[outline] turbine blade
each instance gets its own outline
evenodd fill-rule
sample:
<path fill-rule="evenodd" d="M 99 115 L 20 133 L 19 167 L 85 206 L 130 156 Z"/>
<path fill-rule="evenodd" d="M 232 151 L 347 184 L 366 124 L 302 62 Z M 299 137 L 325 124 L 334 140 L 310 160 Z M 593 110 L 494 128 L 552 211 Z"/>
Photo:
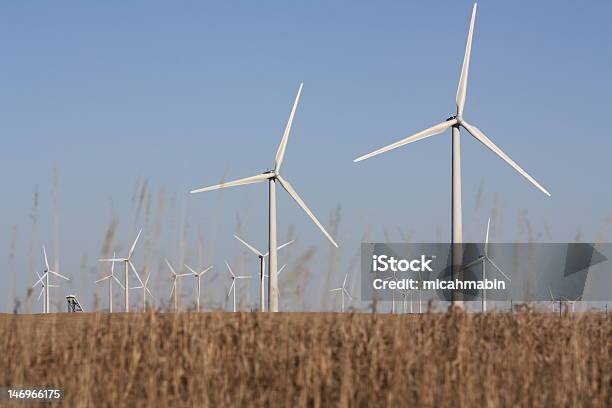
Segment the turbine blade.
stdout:
<path fill-rule="evenodd" d="M 512 167 L 520 174 L 529 181 L 535 186 L 548 196 L 552 196 L 549 192 L 527 173 L 507 155 L 488 138 L 482 131 L 475 126 L 471 125 L 464 121 L 461 124 L 468 132 L 483 144 L 495 153 Z"/>
<path fill-rule="evenodd" d="M 280 275 L 287 265 L 285 263 L 277 272 L 277 276 L 281 276 Z"/>
<path fill-rule="evenodd" d="M 451 127 L 457 123 L 457 119 L 452 119 L 447 121 L 437 124 L 431 127 L 399 141 L 386 146 L 367 154 L 354 159 L 354 162 L 358 162 L 372 157 L 397 148 L 416 141 L 442 133 L 446 130 Z"/>
<path fill-rule="evenodd" d="M 213 269 L 214 266 L 211 266 L 207 268 L 200 273 L 199 276 L 201 276 Z"/>
<path fill-rule="evenodd" d="M 227 261 L 225 261 L 225 263 L 230 273 L 233 278 L 236 278 L 236 276 L 233 271 L 232 269 Z"/>
<path fill-rule="evenodd" d="M 43 250 L 44 258 L 46 269 L 47 270 L 51 269 L 50 268 L 48 261 L 46 250 L 45 246 L 43 244 Z"/>
<path fill-rule="evenodd" d="M 146 292 L 150 295 L 149 296 L 155 300 L 156 300 L 155 296 L 153 295 L 149 289 L 150 288 L 145 287 Z"/>
<path fill-rule="evenodd" d="M 463 269 L 464 270 L 468 269 L 484 261 L 484 257 L 480 256 L 482 257 L 480 257 L 464 266 Z"/>
<path fill-rule="evenodd" d="M 303 83 L 301 83 L 293 105 L 286 127 L 280 143 L 278 148 L 275 160 L 275 170 L 279 171 L 281 167 L 283 161 L 288 140 L 292 125 L 303 87 Z"/>
<path fill-rule="evenodd" d="M 340 291 L 343 289 L 341 288 L 334 288 L 336 289 L 331 289 L 330 292 L 333 292 Z"/>
<path fill-rule="evenodd" d="M 95 283 L 98 283 L 110 278 L 114 276 L 111 275 L 109 275 L 107 276 L 102 278 L 95 281 Z"/>
<path fill-rule="evenodd" d="M 120 287 L 124 290 L 125 290 L 125 288 L 123 284 L 114 276 L 112 276 L 113 278 Z"/>
<path fill-rule="evenodd" d="M 142 229 L 141 228 L 128 253 L 127 259 L 131 259 L 131 258 L 136 246 L 142 231 Z"/>
<path fill-rule="evenodd" d="M 36 287 L 39 283 L 43 283 L 43 285 L 44 285 L 43 281 L 48 272 L 46 272 L 41 276 L 40 277 L 38 281 L 36 281 L 36 282 L 32 287 L 32 288 Z"/>
<path fill-rule="evenodd" d="M 344 288 L 343 289 L 344 293 L 349 297 L 349 300 L 352 300 L 353 299 L 349 292 Z"/>
<path fill-rule="evenodd" d="M 98 259 L 99 262 L 124 262 L 128 259 L 122 258 L 110 258 L 106 259 Z"/>
<path fill-rule="evenodd" d="M 338 248 L 338 245 L 331 236 L 325 229 L 307 206 L 297 193 L 290 183 L 279 175 L 278 174 L 277 178 L 283 187 L 296 202 L 306 213 L 317 226 L 335 247 Z"/>
<path fill-rule="evenodd" d="M 128 261 L 129 265 L 133 271 L 141 285 L 142 286 L 144 286 L 144 282 L 141 279 L 133 263 L 132 263 L 131 260 Z"/>
<path fill-rule="evenodd" d="M 250 250 L 258 256 L 264 256 L 262 253 L 252 246 L 236 235 L 233 236 L 238 240 Z"/>
<path fill-rule="evenodd" d="M 550 286 L 548 287 L 551 299 L 552 302 L 556 301 L 555 300 Z"/>
<path fill-rule="evenodd" d="M 511 282 L 511 278 L 502 271 L 488 256 L 486 259 L 487 260 L 488 260 L 490 264 L 502 274 L 507 280 Z"/>
<path fill-rule="evenodd" d="M 44 287 L 42 287 L 38 297 L 37 300 L 38 301 L 39 301 L 41 297 L 44 292 L 45 288 L 44 290 Z"/>
<path fill-rule="evenodd" d="M 56 276 L 65 280 L 70 281 L 70 279 L 61 274 L 54 271 L 52 271 L 50 270 L 49 272 Z"/>
<path fill-rule="evenodd" d="M 292 240 L 288 242 L 277 247 L 277 250 L 279 250 L 283 248 L 288 246 L 294 242 L 296 240 Z"/>
<path fill-rule="evenodd" d="M 185 267 L 191 271 L 193 275 L 196 275 L 197 277 L 198 273 L 186 264 L 184 264 Z M 191 275 L 191 274 L 187 274 L 190 275 Z"/>
<path fill-rule="evenodd" d="M 459 117 L 463 114 L 464 107 L 466 98 L 468 78 L 472 44 L 475 19 L 477 7 L 477 3 L 474 3 L 470 24 L 466 46 L 460 80 L 458 86 L 456 97 L 456 101 Z"/>
<path fill-rule="evenodd" d="M 349 274 L 349 271 L 347 271 L 347 272 L 344 279 L 342 287 L 344 288 L 346 284 L 347 279 Z"/>
<path fill-rule="evenodd" d="M 166 257 L 165 260 L 165 261 L 172 273 L 172 274 L 176 276 L 176 273 L 174 269 L 170 263 L 167 259 Z"/>
<path fill-rule="evenodd" d="M 235 280 L 232 280 L 232 283 L 228 292 L 227 297 L 229 298 L 230 295 L 235 286 Z"/>
<path fill-rule="evenodd" d="M 177 278 L 175 277 L 174 277 L 171 291 L 169 296 L 172 297 L 173 294 L 176 288 L 176 282 Z"/>
<path fill-rule="evenodd" d="M 208 187 L 197 189 L 190 191 L 190 193 L 197 193 L 237 186 L 251 184 L 261 182 L 270 178 L 274 176 L 271 172 L 258 175 L 223 183 L 216 185 Z"/>

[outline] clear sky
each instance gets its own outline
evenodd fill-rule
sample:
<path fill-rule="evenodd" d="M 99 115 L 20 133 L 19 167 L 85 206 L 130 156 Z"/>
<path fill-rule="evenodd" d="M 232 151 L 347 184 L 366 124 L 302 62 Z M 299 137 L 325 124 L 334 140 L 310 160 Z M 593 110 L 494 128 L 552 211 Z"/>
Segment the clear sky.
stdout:
<path fill-rule="evenodd" d="M 260 248 L 267 244 L 266 186 L 258 185 L 189 197 L 188 189 L 217 183 L 220 179 L 246 177 L 270 168 L 300 81 L 305 86 L 287 151 L 284 174 L 326 226 L 335 207 L 341 206 L 338 239 L 342 249 L 330 258 L 331 247 L 284 192 L 279 192 L 279 229 L 283 238 L 291 228 L 299 240 L 287 256 L 290 269 L 307 262 L 310 283 L 331 272 L 331 281 L 339 281 L 359 250 L 359 241 L 448 240 L 450 216 L 450 132 L 355 165 L 351 159 L 444 120 L 455 112 L 454 99 L 462 61 L 472 1 L 322 2 L 65 2 L 3 2 L 0 6 L 0 130 L 0 180 L 3 186 L 0 226 L 2 280 L 0 310 L 11 310 L 13 296 L 23 297 L 27 283 L 33 284 L 43 242 L 54 249 L 53 173 L 57 169 L 60 270 L 76 279 L 56 293 L 76 292 L 91 306 L 94 279 L 103 273 L 95 261 L 102 253 L 104 235 L 114 215 L 120 219 L 112 248 L 122 251 L 143 224 L 158 294 L 166 300 L 168 271 L 158 264 L 163 257 L 197 261 L 198 242 L 203 240 L 202 263 L 215 264 L 219 288 L 228 284 L 222 260 L 230 259 L 249 273 L 258 267 L 231 236 L 238 231 Z M 462 136 L 465 240 L 480 241 L 489 215 L 497 215 L 492 238 L 505 241 L 533 239 L 546 241 L 611 240 L 604 227 L 612 212 L 609 165 L 612 142 L 607 129 L 612 93 L 611 67 L 612 3 L 605 1 L 485 1 L 479 2 L 465 115 L 553 194 L 545 197 L 468 134 Z M 148 221 L 144 209 L 135 221 L 134 185 L 145 180 L 153 198 Z M 37 224 L 34 229 L 31 216 L 38 187 Z M 183 256 L 179 248 L 180 230 L 187 239 Z M 159 212 L 159 240 L 155 241 L 154 219 Z M 283 283 L 290 292 L 299 284 Z M 312 258 L 305 251 L 314 246 Z"/>

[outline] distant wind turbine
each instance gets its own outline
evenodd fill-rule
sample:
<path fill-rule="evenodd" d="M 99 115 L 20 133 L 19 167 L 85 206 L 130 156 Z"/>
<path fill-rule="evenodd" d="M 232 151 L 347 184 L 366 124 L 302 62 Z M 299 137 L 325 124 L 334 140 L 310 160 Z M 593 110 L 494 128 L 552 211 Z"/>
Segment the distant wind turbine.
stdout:
<path fill-rule="evenodd" d="M 492 261 L 488 254 L 489 233 L 490 229 L 490 218 L 489 218 L 487 226 L 484 244 L 484 254 L 468 264 L 464 268 L 464 270 L 470 269 L 472 267 L 479 264 L 482 264 L 482 278 L 483 284 L 486 279 L 486 264 L 487 262 L 492 266 L 499 272 L 511 283 L 511 279 Z M 482 313 L 486 312 L 486 290 L 483 286 L 482 293 L 481 303 Z"/>
<path fill-rule="evenodd" d="M 191 271 L 196 280 L 196 309 L 198 313 L 200 310 L 201 285 L 201 280 L 202 276 L 212 269 L 213 265 L 199 272 L 197 272 L 193 269 L 187 265 L 185 263 L 185 267 Z"/>
<path fill-rule="evenodd" d="M 259 258 L 260 264 L 260 311 L 265 311 L 265 281 L 264 277 L 268 275 L 265 274 L 265 258 L 269 256 L 269 251 L 264 254 L 254 247 L 246 242 L 238 236 L 234 234 L 234 237 L 244 245 Z M 277 251 L 289 245 L 295 241 L 293 240 L 277 247 Z M 280 274 L 280 270 L 276 275 Z"/>
<path fill-rule="evenodd" d="M 37 303 L 40 299 L 45 293 L 46 289 L 45 290 L 46 286 L 44 280 L 41 283 L 41 290 L 37 299 Z M 46 313 L 46 301 L 44 297 L 43 300 L 43 313 Z M 51 288 L 56 288 L 60 286 L 58 285 L 52 285 L 52 284 L 48 286 Z M 41 277 L 42 278 L 38 271 L 36 273 L 40 281 Z"/>
<path fill-rule="evenodd" d="M 550 193 L 489 139 L 481 130 L 465 121 L 463 115 L 467 91 L 468 76 L 477 3 L 473 8 L 461 74 L 456 96 L 457 114 L 446 119 L 447 120 L 399 141 L 354 159 L 355 163 L 408 144 L 442 133 L 452 127 L 452 228 L 451 233 L 452 265 L 452 279 L 455 280 L 458 276 L 462 259 L 461 249 L 455 249 L 455 244 L 463 243 L 462 234 L 461 177 L 460 142 L 460 127 L 462 127 L 476 139 L 492 151 L 541 191 L 549 197 Z M 457 300 L 458 293 L 453 292 L 453 301 Z M 455 303 L 460 307 L 460 303 Z"/>
<path fill-rule="evenodd" d="M 124 290 L 126 289 L 117 278 L 114 274 L 114 267 L 115 263 L 114 260 L 111 263 L 111 270 L 110 274 L 102 278 L 95 281 L 95 283 L 99 283 L 105 280 L 108 280 L 109 305 L 109 312 L 112 313 L 113 311 L 113 301 L 112 286 L 113 280 Z M 113 253 L 113 259 L 117 256 Z"/>
<path fill-rule="evenodd" d="M 294 117 L 300 98 L 303 85 L 301 83 L 295 100 L 282 138 L 276 154 L 274 169 L 261 174 L 209 187 L 192 190 L 191 193 L 196 193 L 268 181 L 269 187 L 269 276 L 269 301 L 268 310 L 272 312 L 278 312 L 278 287 L 277 264 L 277 235 L 276 212 L 276 182 L 278 181 L 280 184 L 315 224 L 335 247 L 339 247 L 333 239 L 297 193 L 289 182 L 280 175 L 280 171 L 283 161 L 288 140 Z"/>
<path fill-rule="evenodd" d="M 191 273 L 177 274 L 173 267 L 166 258 L 165 261 L 170 270 L 172 274 L 172 289 L 170 295 L 171 297 L 174 293 L 174 298 L 175 312 L 179 312 L 179 297 L 178 293 L 179 291 L 178 284 L 178 280 L 182 277 L 191 276 Z"/>
<path fill-rule="evenodd" d="M 151 272 L 149 271 L 146 278 L 142 285 L 136 286 L 130 289 L 142 289 L 143 295 L 142 299 L 143 303 L 143 311 L 146 311 L 147 299 L 147 294 L 152 298 L 155 300 L 155 298 L 151 292 L 148 287 L 148 283 L 151 275 Z"/>
<path fill-rule="evenodd" d="M 233 292 L 233 312 L 236 312 L 236 281 L 240 279 L 249 279 L 252 277 L 250 276 L 239 276 L 235 275 L 232 269 L 227 261 L 225 263 L 231 275 L 231 278 L 232 282 L 230 288 L 228 292 L 228 298 Z"/>
<path fill-rule="evenodd" d="M 45 266 L 44 272 L 42 276 L 37 273 L 39 280 L 31 287 L 33 288 L 40 284 L 44 290 L 44 313 L 50 313 L 50 302 L 49 289 L 52 287 L 57 287 L 57 285 L 51 285 L 49 282 L 49 275 L 52 274 L 58 277 L 69 281 L 70 279 L 59 273 L 50 269 L 45 246 L 43 246 L 43 251 Z M 39 297 L 40 300 L 40 294 Z"/>
<path fill-rule="evenodd" d="M 341 312 L 344 312 L 345 308 L 345 295 L 348 296 L 349 300 L 352 300 L 352 297 L 346 288 L 347 280 L 350 270 L 346 273 L 341 287 L 336 288 L 330 290 L 330 293 L 336 292 L 340 292 L 341 294 Z"/>
<path fill-rule="evenodd" d="M 125 266 L 124 282 L 123 286 L 124 286 L 125 301 L 124 308 L 125 312 L 129 312 L 129 269 L 131 268 L 141 285 L 145 285 L 144 284 L 136 270 L 132 261 L 132 257 L 137 243 L 141 234 L 142 230 L 141 228 L 137 236 L 129 250 L 126 258 L 99 259 L 99 261 L 104 262 L 123 262 Z"/>

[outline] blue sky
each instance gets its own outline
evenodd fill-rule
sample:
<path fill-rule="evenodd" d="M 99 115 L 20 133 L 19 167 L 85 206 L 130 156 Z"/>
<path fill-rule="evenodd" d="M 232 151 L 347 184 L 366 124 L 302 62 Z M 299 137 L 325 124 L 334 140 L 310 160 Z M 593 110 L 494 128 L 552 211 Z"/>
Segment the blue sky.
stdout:
<path fill-rule="evenodd" d="M 340 280 L 364 235 L 369 240 L 401 240 L 400 229 L 418 241 L 446 240 L 450 229 L 450 138 L 448 133 L 358 164 L 351 159 L 434 124 L 452 115 L 472 3 L 467 1 L 413 2 L 217 2 L 109 2 L 5 2 L 0 7 L 0 130 L 4 142 L 0 154 L 0 177 L 5 189 L 1 205 L 0 262 L 10 284 L 2 287 L 0 294 L 23 296 L 25 285 L 33 280 L 32 262 L 38 265 L 40 244 L 53 245 L 53 168 L 57 167 L 61 266 L 66 274 L 77 275 L 82 268 L 95 277 L 105 231 L 114 213 L 120 218 L 115 245 L 120 250 L 136 232 L 132 198 L 135 182 L 146 179 L 154 197 L 163 189 L 165 200 L 159 255 L 180 259 L 177 240 L 184 219 L 192 225 L 186 234 L 192 244 L 200 234 L 208 242 L 202 256 L 222 273 L 223 258 L 238 258 L 242 251 L 231 235 L 238 229 L 258 246 L 266 246 L 266 190 L 263 184 L 215 194 L 187 196 L 188 189 L 217 183 L 223 176 L 238 179 L 270 168 L 299 82 L 304 81 L 304 90 L 286 155 L 284 174 L 325 224 L 335 207 L 341 205 L 339 268 L 332 276 Z M 610 1 L 481 2 L 478 10 L 465 115 L 553 194 L 548 199 L 467 134 L 462 137 L 465 240 L 479 241 L 493 207 L 499 216 L 493 237 L 501 241 L 520 240 L 521 220 L 528 218 L 535 239 L 555 241 L 610 239 L 610 234 L 600 232 L 612 210 L 608 163 L 612 144 L 606 125 L 612 103 Z M 317 251 L 310 264 L 314 278 L 329 265 L 330 246 L 284 193 L 279 193 L 279 227 L 284 235 L 291 226 L 299 238 L 294 258 L 313 245 Z M 39 190 L 39 222 L 35 236 L 29 219 L 36 185 Z M 92 285 L 85 276 L 65 290 L 91 295 Z M 160 269 L 160 291 L 167 287 L 166 269 Z M 239 257 L 249 271 L 257 266 L 249 258 Z"/>

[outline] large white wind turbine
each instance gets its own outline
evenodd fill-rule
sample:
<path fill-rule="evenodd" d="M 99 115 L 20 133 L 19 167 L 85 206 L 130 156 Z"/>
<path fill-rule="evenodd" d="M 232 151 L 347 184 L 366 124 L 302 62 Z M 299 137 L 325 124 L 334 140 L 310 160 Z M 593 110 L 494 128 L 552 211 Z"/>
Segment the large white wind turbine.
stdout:
<path fill-rule="evenodd" d="M 43 246 L 43 252 L 44 256 L 45 268 L 44 272 L 42 276 L 37 273 L 39 277 L 38 281 L 32 286 L 32 288 L 36 287 L 38 284 L 42 284 L 42 289 L 44 289 L 44 313 L 50 313 L 50 302 L 49 289 L 52 287 L 59 287 L 56 285 L 51 285 L 49 282 L 49 275 L 52 274 L 68 281 L 71 280 L 57 272 L 50 269 L 45 246 Z M 40 293 L 38 298 L 40 300 Z"/>
<path fill-rule="evenodd" d="M 226 261 L 225 263 L 231 275 L 231 278 L 232 282 L 227 296 L 229 297 L 232 293 L 233 291 L 233 312 L 236 312 L 236 281 L 240 279 L 249 279 L 252 277 L 250 276 L 239 276 L 235 275 L 228 262 Z"/>
<path fill-rule="evenodd" d="M 46 292 L 46 287 L 45 282 L 43 279 L 41 282 L 41 290 L 37 299 L 37 303 L 40 299 Z M 43 313 L 46 313 L 46 300 L 47 299 L 43 298 Z M 51 288 L 56 288 L 60 286 L 58 285 L 52 285 L 52 284 L 48 286 Z M 42 277 L 37 271 L 36 273 L 38 277 L 40 281 Z"/>
<path fill-rule="evenodd" d="M 142 230 L 141 228 L 129 251 L 126 258 L 116 258 L 114 257 L 110 259 L 99 259 L 99 261 L 104 262 L 123 262 L 125 266 L 124 282 L 123 287 L 124 285 L 125 303 L 124 308 L 125 312 L 129 312 L 129 269 L 131 268 L 138 280 L 141 285 L 144 285 L 132 262 L 132 257 L 137 243 L 141 234 Z"/>
<path fill-rule="evenodd" d="M 462 219 L 461 196 L 461 172 L 460 149 L 460 127 L 462 127 L 475 138 L 491 150 L 520 174 L 546 195 L 550 196 L 549 192 L 525 171 L 486 136 L 480 129 L 464 120 L 463 114 L 466 98 L 469 68 L 475 19 L 477 7 L 475 2 L 473 8 L 461 74 L 456 96 L 457 114 L 447 119 L 447 120 L 399 141 L 357 158 L 353 161 L 358 162 L 416 141 L 440 134 L 451 128 L 452 132 L 452 230 L 451 244 L 462 244 Z M 453 275 L 458 273 L 462 255 L 460 250 L 453 250 L 452 259 Z"/>
<path fill-rule="evenodd" d="M 113 280 L 124 290 L 126 289 L 117 278 L 114 274 L 114 267 L 115 263 L 114 260 L 111 263 L 111 270 L 110 274 L 102 278 L 95 281 L 95 283 L 99 283 L 105 280 L 108 280 L 109 305 L 109 312 L 112 313 L 113 311 L 113 303 L 112 284 Z M 113 259 L 117 256 L 113 253 Z"/>
<path fill-rule="evenodd" d="M 200 306 L 201 284 L 201 279 L 203 275 L 210 271 L 213 267 L 214 266 L 211 266 L 199 272 L 197 272 L 193 269 L 187 265 L 185 263 L 185 267 L 191 271 L 196 280 L 196 311 L 199 312 L 200 310 Z"/>
<path fill-rule="evenodd" d="M 341 312 L 344 312 L 345 306 L 345 295 L 348 296 L 349 300 L 352 300 L 352 297 L 346 288 L 347 279 L 350 271 L 347 271 L 341 287 L 336 288 L 330 290 L 330 293 L 335 292 L 340 292 L 341 294 Z"/>
<path fill-rule="evenodd" d="M 269 256 L 269 252 L 263 253 L 236 235 L 234 235 L 236 239 L 240 241 L 244 245 L 259 258 L 260 264 L 260 311 L 265 311 L 265 283 L 264 285 L 266 275 L 265 272 L 265 257 Z M 279 250 L 289 245 L 295 241 L 292 240 L 276 248 Z M 279 272 L 277 272 L 278 277 Z"/>
<path fill-rule="evenodd" d="M 291 128 L 303 86 L 301 83 L 295 100 L 282 138 L 276 154 L 274 169 L 261 174 L 200 189 L 192 190 L 191 193 L 196 193 L 231 187 L 268 181 L 269 187 L 269 271 L 270 278 L 269 283 L 269 300 L 268 310 L 274 312 L 278 312 L 278 288 L 277 265 L 277 237 L 276 214 L 276 182 L 278 182 L 304 211 L 335 247 L 339 247 L 333 239 L 300 197 L 289 182 L 280 175 L 280 171 L 283 161 Z"/>
<path fill-rule="evenodd" d="M 173 267 L 167 259 L 164 260 L 171 271 L 173 280 L 172 285 L 172 289 L 170 295 L 171 296 L 174 294 L 175 313 L 179 311 L 179 297 L 178 293 L 179 291 L 178 284 L 178 280 L 182 277 L 191 276 L 191 273 L 177 274 Z"/>
<path fill-rule="evenodd" d="M 479 257 L 465 266 L 464 269 L 468 269 L 472 267 L 481 263 L 482 265 L 482 280 L 484 285 L 486 278 L 486 266 L 487 262 L 492 266 L 499 272 L 511 283 L 511 280 L 493 261 L 489 256 L 488 253 L 489 233 L 490 229 L 490 219 L 489 217 L 485 238 L 483 255 Z M 482 312 L 486 312 L 486 290 L 483 285 L 481 302 Z"/>

